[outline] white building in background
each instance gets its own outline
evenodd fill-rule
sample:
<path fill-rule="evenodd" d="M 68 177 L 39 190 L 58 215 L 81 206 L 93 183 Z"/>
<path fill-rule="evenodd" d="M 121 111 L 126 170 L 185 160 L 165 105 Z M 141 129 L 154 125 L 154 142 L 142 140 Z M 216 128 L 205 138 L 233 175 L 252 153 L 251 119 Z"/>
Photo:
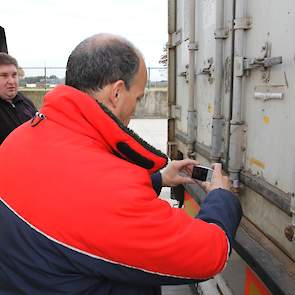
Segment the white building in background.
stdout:
<path fill-rule="evenodd" d="M 36 83 L 27 83 L 26 86 L 26 88 L 36 88 L 37 87 Z"/>

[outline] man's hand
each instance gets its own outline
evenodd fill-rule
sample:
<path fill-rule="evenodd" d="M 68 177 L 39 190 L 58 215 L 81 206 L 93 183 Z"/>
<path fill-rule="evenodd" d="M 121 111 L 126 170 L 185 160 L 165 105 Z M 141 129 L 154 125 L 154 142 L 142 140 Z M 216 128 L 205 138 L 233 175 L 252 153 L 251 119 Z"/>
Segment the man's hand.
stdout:
<path fill-rule="evenodd" d="M 176 186 L 180 184 L 194 184 L 195 182 L 191 177 L 193 166 L 193 165 L 197 165 L 200 164 L 196 161 L 191 159 L 185 159 L 183 160 L 177 160 L 171 161 L 168 165 L 162 172 L 162 186 L 168 186 L 172 187 Z"/>
<path fill-rule="evenodd" d="M 231 191 L 231 183 L 228 177 L 222 175 L 222 167 L 220 163 L 215 163 L 212 177 L 211 182 L 203 182 L 201 183 L 202 187 L 207 191 L 205 192 L 209 192 L 216 189 L 220 188 Z"/>

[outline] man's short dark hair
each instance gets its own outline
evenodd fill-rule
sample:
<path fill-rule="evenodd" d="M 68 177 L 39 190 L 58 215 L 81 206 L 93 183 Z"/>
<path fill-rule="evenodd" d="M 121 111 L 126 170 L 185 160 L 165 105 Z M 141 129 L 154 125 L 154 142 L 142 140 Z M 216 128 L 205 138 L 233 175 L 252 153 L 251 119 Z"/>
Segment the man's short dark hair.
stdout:
<path fill-rule="evenodd" d="M 128 41 L 119 37 L 100 34 L 89 38 L 81 42 L 73 51 L 69 57 L 67 64 L 66 73 L 65 84 L 85 92 L 90 91 L 98 91 L 107 85 L 115 82 L 119 80 L 123 80 L 127 89 L 131 86 L 133 79 L 139 68 L 140 60 L 139 53 L 135 47 Z"/>
<path fill-rule="evenodd" d="M 16 59 L 8 54 L 3 52 L 0 52 L 0 66 L 3 65 L 13 65 L 17 68 L 18 68 L 18 64 Z"/>

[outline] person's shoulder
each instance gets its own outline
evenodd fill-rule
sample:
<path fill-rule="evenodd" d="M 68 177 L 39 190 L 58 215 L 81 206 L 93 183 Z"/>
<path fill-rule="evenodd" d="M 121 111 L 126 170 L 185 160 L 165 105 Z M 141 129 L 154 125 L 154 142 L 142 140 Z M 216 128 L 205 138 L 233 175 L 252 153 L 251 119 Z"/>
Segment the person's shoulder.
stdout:
<path fill-rule="evenodd" d="M 36 109 L 35 105 L 34 104 L 31 100 L 30 98 L 29 98 L 21 92 L 18 92 L 15 98 L 13 99 L 17 101 L 22 101 L 28 104 L 35 109 Z"/>
<path fill-rule="evenodd" d="M 14 99 L 27 101 L 31 102 L 31 100 L 21 92 L 17 92 L 17 94 L 15 98 Z"/>

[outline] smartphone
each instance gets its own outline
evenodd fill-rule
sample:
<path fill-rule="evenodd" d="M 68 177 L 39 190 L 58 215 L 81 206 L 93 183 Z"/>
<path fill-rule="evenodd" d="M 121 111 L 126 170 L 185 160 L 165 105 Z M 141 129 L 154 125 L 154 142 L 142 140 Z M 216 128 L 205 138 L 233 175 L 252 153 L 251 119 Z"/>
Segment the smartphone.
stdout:
<path fill-rule="evenodd" d="M 205 181 L 210 182 L 212 177 L 213 171 L 212 169 L 207 167 L 198 165 L 199 166 L 193 166 L 192 177 L 193 178 L 200 181 Z"/>

